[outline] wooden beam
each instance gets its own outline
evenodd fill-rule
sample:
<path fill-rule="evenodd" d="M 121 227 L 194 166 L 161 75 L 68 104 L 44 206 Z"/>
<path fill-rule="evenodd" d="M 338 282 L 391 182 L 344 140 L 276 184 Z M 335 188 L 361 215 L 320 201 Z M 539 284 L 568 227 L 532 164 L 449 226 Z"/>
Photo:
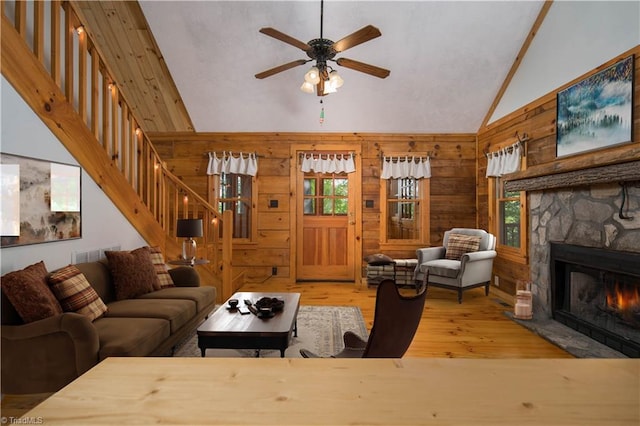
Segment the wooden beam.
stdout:
<path fill-rule="evenodd" d="M 640 181 L 640 160 L 631 162 L 568 172 L 531 178 L 511 180 L 505 183 L 505 190 L 510 191 L 528 191 L 585 186 L 589 185 L 619 182 Z"/>
<path fill-rule="evenodd" d="M 486 115 L 479 129 L 481 129 L 487 125 L 506 90 L 511 82 L 525 55 L 533 40 L 544 20 L 554 0 L 547 0 L 543 5 L 539 13 L 537 18 L 532 27 L 506 77 Z"/>
<path fill-rule="evenodd" d="M 504 176 L 506 181 L 512 181 L 562 173 L 598 167 L 624 163 L 640 160 L 640 144 L 635 143 L 630 145 L 626 144 L 607 150 L 598 152 L 596 155 L 592 152 L 554 162 L 531 166 L 525 170 Z"/>
<path fill-rule="evenodd" d="M 528 104 L 514 111 L 509 114 L 481 127 L 478 132 L 479 136 L 483 136 L 494 129 L 503 125 L 511 120 L 515 117 L 522 116 L 528 116 L 535 113 L 536 110 L 543 107 L 550 102 L 555 102 L 557 93 L 567 88 L 572 86 L 588 77 L 597 73 L 626 58 L 631 55 L 635 55 L 636 59 L 640 54 L 640 45 L 637 45 L 611 59 L 588 72 L 568 82 L 548 93 L 532 101 Z M 636 74 L 638 67 L 639 61 L 636 61 Z"/>
<path fill-rule="evenodd" d="M 232 261 L 232 253 L 233 249 L 232 240 L 229 238 L 224 238 L 222 245 L 222 301 L 229 297 L 235 291 L 232 287 L 232 276 L 233 274 L 232 270 L 233 266 Z M 233 223 L 232 212 L 228 210 L 223 211 L 223 235 L 233 235 Z"/>

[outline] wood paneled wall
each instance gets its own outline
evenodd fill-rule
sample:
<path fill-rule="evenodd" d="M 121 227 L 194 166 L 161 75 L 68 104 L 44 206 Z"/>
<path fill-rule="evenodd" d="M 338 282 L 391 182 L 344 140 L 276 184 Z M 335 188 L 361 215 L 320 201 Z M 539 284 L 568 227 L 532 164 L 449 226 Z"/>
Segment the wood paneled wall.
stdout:
<path fill-rule="evenodd" d="M 480 228 L 489 229 L 493 219 L 489 215 L 489 179 L 485 178 L 487 162 L 485 154 L 517 142 L 516 131 L 520 135 L 527 134 L 530 138 L 526 145 L 526 170 L 504 178 L 508 180 L 520 176 L 543 176 L 561 172 L 584 169 L 634 160 L 640 158 L 640 76 L 640 46 L 635 47 L 593 70 L 538 99 L 509 115 L 481 129 L 478 134 L 478 222 Z M 558 92 L 630 55 L 635 55 L 634 116 L 633 143 L 602 150 L 564 158 L 556 160 L 556 96 Z M 516 261 L 505 258 L 498 249 L 498 256 L 494 264 L 494 274 L 500 276 L 500 289 L 514 296 L 517 279 L 529 280 L 529 263 L 527 258 Z"/>
<path fill-rule="evenodd" d="M 413 258 L 419 245 L 380 246 L 380 187 L 381 157 L 383 153 L 429 153 L 431 157 L 432 175 L 430 182 L 430 245 L 440 245 L 444 231 L 453 227 L 476 227 L 476 136 L 472 134 L 364 134 L 342 133 L 327 134 L 313 133 L 185 133 L 175 134 L 157 133 L 149 136 L 171 171 L 206 199 L 207 184 L 206 171 L 209 151 L 255 152 L 259 156 L 258 163 L 256 210 L 258 217 L 258 239 L 254 244 L 234 245 L 233 266 L 246 268 L 247 281 L 262 281 L 271 277 L 271 266 L 278 266 L 278 277 L 292 279 L 289 268 L 294 259 L 290 251 L 290 220 L 290 203 L 295 201 L 296 194 L 290 194 L 290 148 L 297 144 L 312 144 L 316 150 L 322 150 L 323 145 L 342 145 L 346 151 L 358 144 L 362 152 L 362 234 L 360 238 L 363 256 L 374 253 L 382 252 L 396 258 Z M 268 200 L 278 200 L 278 207 L 270 208 Z M 373 200 L 373 208 L 365 208 L 365 200 Z"/>

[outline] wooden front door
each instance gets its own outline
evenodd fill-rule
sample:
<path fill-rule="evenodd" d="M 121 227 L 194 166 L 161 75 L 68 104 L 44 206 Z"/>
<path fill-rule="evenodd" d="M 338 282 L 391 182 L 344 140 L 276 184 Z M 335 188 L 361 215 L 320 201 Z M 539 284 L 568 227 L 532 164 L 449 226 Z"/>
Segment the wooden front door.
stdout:
<path fill-rule="evenodd" d="M 351 188 L 350 177 L 354 173 L 346 174 L 318 173 L 304 173 L 299 170 L 298 192 L 297 201 L 298 239 L 296 258 L 297 280 L 306 280 L 354 281 L 354 248 L 355 244 L 354 231 L 355 218 L 353 198 L 349 194 Z"/>

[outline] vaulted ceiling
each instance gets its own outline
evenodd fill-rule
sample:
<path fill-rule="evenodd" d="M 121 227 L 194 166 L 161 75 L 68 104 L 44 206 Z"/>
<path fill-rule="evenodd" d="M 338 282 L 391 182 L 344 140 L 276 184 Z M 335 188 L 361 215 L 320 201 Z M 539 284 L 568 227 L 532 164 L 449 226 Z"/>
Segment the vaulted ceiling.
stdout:
<path fill-rule="evenodd" d="M 257 73 L 307 56 L 302 50 L 258 32 L 261 27 L 272 27 L 305 43 L 320 36 L 320 1 L 143 1 L 137 2 L 85 1 L 76 2 L 93 36 L 109 61 L 116 79 L 148 132 L 196 130 L 202 132 L 351 132 L 410 133 L 474 133 L 480 127 L 541 10 L 543 1 L 326 1 L 324 5 L 323 37 L 336 41 L 369 24 L 378 28 L 383 35 L 337 55 L 392 70 L 390 76 L 382 79 L 335 65 L 346 83 L 338 92 L 321 98 L 298 90 L 311 63 L 293 68 L 261 80 L 253 77 Z M 323 107 L 325 120 L 319 123 Z"/>

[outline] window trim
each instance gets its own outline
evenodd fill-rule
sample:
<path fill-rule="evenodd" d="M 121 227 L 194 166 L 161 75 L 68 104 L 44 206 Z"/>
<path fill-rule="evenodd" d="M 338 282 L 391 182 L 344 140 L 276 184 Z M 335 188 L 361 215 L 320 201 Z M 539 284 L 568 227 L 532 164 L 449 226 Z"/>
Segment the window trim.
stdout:
<path fill-rule="evenodd" d="M 258 236 L 257 207 L 255 202 L 257 195 L 257 180 L 255 176 L 245 175 L 251 178 L 251 193 L 250 206 L 251 212 L 250 229 L 249 238 L 233 238 L 234 244 L 244 244 L 257 242 Z M 209 175 L 209 194 L 208 201 L 216 210 L 220 199 L 218 195 L 219 193 L 221 177 L 220 175 Z"/>
<path fill-rule="evenodd" d="M 496 237 L 496 250 L 500 256 L 511 261 L 524 264 L 528 264 L 528 219 L 527 196 L 526 191 L 519 191 L 520 211 L 520 231 L 521 239 L 519 248 L 517 248 L 501 244 L 501 237 L 500 230 L 502 229 L 501 225 L 500 208 L 499 204 L 501 199 L 498 195 L 498 186 L 500 183 L 500 177 L 490 177 L 488 186 L 490 227 L 491 231 Z"/>
<path fill-rule="evenodd" d="M 418 239 L 394 239 L 388 238 L 387 229 L 389 214 L 388 207 L 389 195 L 387 179 L 380 179 L 380 245 L 390 245 L 399 246 L 404 245 L 413 247 L 417 244 L 429 244 L 430 231 L 430 178 L 422 178 L 419 187 L 420 215 L 421 219 L 419 223 L 420 226 Z"/>

